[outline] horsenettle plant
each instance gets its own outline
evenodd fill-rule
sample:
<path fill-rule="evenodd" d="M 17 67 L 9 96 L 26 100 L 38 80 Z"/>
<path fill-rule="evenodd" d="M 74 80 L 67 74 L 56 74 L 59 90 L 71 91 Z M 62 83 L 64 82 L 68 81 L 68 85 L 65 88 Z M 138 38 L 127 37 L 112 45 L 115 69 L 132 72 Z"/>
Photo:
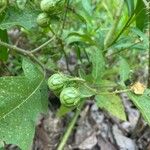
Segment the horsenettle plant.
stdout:
<path fill-rule="evenodd" d="M 65 116 L 68 112 L 73 111 L 74 115 L 57 148 L 59 150 L 63 149 L 81 111 L 87 100 L 92 100 L 100 108 L 122 121 L 126 121 L 126 116 L 123 103 L 120 98 L 120 93 L 126 93 L 129 98 L 141 113 L 148 125 L 150 125 L 150 59 L 142 59 L 144 55 L 150 57 L 148 34 L 149 3 L 144 0 L 111 0 L 111 4 L 109 0 L 102 1 L 100 0 L 39 0 L 19 0 L 15 1 L 7 0 L 0 0 L 0 76 L 0 150 L 6 144 L 12 143 L 17 145 L 23 150 L 31 148 L 35 130 L 35 126 L 38 114 L 42 112 L 47 112 L 48 108 L 48 92 L 51 91 L 59 98 L 61 105 L 56 113 L 58 117 Z M 145 78 L 135 77 L 136 71 L 140 70 L 148 68 L 148 74 Z M 70 58 L 73 53 L 76 57 L 75 67 L 71 67 Z M 65 62 L 63 67 L 57 65 L 60 60 Z M 25 42 L 20 41 L 25 38 Z M 19 63 L 22 59 L 22 65 Z"/>

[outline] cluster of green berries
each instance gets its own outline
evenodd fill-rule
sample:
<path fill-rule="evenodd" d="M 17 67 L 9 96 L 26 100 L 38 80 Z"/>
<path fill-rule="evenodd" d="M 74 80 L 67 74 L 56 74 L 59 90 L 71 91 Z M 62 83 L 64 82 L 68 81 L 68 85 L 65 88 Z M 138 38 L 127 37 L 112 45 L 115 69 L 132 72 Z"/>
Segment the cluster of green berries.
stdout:
<path fill-rule="evenodd" d="M 37 20 L 37 24 L 42 27 L 45 27 L 49 26 L 51 18 L 51 16 L 57 15 L 62 12 L 62 11 L 64 7 L 65 1 L 63 0 L 42 0 L 40 3 L 40 7 L 42 12 L 38 15 Z"/>
<path fill-rule="evenodd" d="M 61 104 L 67 107 L 73 107 L 75 106 L 80 102 L 81 98 L 80 93 L 77 88 L 76 88 L 72 86 L 67 86 L 69 82 L 71 82 L 68 77 L 67 77 L 64 75 L 60 73 L 55 73 L 57 74 L 53 74 L 48 80 L 48 85 L 50 89 L 54 92 L 60 93 L 60 100 Z"/>

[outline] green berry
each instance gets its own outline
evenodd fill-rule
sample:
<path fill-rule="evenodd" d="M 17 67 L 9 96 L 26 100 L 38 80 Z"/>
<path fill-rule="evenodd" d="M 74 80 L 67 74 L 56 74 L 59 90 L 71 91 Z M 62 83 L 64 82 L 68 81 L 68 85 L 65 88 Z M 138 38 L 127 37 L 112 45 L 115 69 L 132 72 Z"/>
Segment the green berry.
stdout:
<path fill-rule="evenodd" d="M 51 16 L 52 15 L 56 15 L 60 13 L 63 9 L 65 3 L 64 2 L 66 1 L 62 0 L 42 0 L 40 4 L 41 10 L 45 12 L 49 12 Z"/>
<path fill-rule="evenodd" d="M 66 87 L 68 88 L 64 88 L 61 93 L 60 96 L 60 98 L 61 104 L 67 107 L 72 107 L 77 105 L 80 100 L 81 99 L 79 91 L 75 88 L 73 87 Z"/>
<path fill-rule="evenodd" d="M 37 24 L 42 27 L 47 27 L 50 23 L 50 19 L 47 13 L 40 13 L 37 18 Z"/>
<path fill-rule="evenodd" d="M 56 91 L 60 91 L 63 87 L 65 84 L 67 80 L 67 77 L 62 74 L 58 73 L 54 74 L 48 79 L 48 85 L 51 90 Z"/>

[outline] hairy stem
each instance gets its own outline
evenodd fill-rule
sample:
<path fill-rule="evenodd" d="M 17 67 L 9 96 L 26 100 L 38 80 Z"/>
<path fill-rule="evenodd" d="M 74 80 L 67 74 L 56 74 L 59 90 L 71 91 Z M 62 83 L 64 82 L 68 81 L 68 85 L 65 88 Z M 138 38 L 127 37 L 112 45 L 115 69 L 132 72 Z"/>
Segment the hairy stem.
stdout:
<path fill-rule="evenodd" d="M 68 139 L 70 135 L 71 134 L 77 120 L 80 114 L 82 108 L 85 102 L 86 101 L 82 101 L 82 102 L 78 108 L 77 110 L 76 108 L 76 111 L 70 123 L 69 124 L 67 129 L 63 137 L 62 138 L 62 139 L 58 146 L 57 150 L 63 150 L 64 147 L 67 142 Z"/>

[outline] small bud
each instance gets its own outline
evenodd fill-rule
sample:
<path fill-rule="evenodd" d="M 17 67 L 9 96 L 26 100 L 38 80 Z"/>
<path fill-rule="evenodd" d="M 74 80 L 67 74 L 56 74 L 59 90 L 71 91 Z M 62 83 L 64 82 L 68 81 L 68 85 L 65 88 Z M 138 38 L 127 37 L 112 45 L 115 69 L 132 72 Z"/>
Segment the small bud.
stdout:
<path fill-rule="evenodd" d="M 79 102 L 81 97 L 80 98 L 80 93 L 79 92 L 76 88 L 72 87 L 66 87 L 68 88 L 64 88 L 61 93 L 60 96 L 60 100 L 62 105 L 69 107 L 75 106 Z"/>
<path fill-rule="evenodd" d="M 37 18 L 37 24 L 42 27 L 47 27 L 50 23 L 50 19 L 47 13 L 40 13 Z"/>
<path fill-rule="evenodd" d="M 64 4 L 65 1 L 63 0 L 42 0 L 40 4 L 41 9 L 42 11 L 50 13 L 50 15 L 56 15 L 60 13 L 62 11 Z"/>
<path fill-rule="evenodd" d="M 55 74 L 53 74 L 48 80 L 48 85 L 50 89 L 54 91 L 58 91 L 62 89 L 65 84 L 66 80 L 67 82 L 67 76 L 66 78 L 63 74 L 57 73 Z"/>

